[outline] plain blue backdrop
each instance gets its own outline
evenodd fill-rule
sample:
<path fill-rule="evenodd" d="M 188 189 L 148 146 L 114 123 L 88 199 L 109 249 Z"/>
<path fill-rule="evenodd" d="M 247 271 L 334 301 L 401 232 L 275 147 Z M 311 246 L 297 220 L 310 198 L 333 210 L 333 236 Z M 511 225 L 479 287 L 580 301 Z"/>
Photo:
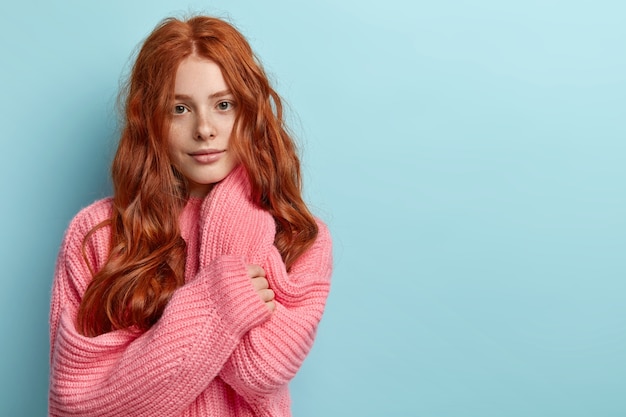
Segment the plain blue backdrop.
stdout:
<path fill-rule="evenodd" d="M 229 18 L 248 37 L 289 107 L 289 121 L 302 150 L 307 201 L 330 226 L 335 242 L 335 269 L 333 289 L 315 347 L 291 386 L 295 416 L 485 416 L 626 416 L 626 52 L 626 4 L 621 1 L 408 1 L 203 1 L 16 1 L 2 5 L 0 85 L 1 189 L 0 416 L 45 416 L 47 403 L 49 293 L 57 250 L 68 222 L 81 207 L 110 193 L 108 169 L 117 141 L 116 94 L 136 47 L 163 16 L 202 12 Z"/>

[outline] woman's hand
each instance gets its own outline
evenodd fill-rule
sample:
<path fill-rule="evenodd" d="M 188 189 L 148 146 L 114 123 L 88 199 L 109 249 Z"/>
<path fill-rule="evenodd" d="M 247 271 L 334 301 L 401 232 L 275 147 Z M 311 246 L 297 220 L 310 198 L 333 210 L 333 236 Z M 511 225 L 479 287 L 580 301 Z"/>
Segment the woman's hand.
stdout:
<path fill-rule="evenodd" d="M 255 290 L 270 312 L 273 312 L 275 310 L 275 306 L 274 297 L 275 295 L 273 290 L 269 288 L 269 284 L 267 279 L 265 277 L 265 271 L 261 266 L 253 264 L 247 264 L 247 273 L 251 280 L 253 286 Z"/>

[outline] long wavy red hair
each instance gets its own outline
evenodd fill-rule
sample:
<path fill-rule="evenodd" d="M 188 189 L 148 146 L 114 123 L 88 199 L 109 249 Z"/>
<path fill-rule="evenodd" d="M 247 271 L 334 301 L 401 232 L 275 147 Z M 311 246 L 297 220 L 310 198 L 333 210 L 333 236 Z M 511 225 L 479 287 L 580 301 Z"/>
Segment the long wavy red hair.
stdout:
<path fill-rule="evenodd" d="M 318 232 L 315 220 L 302 199 L 300 166 L 294 143 L 285 126 L 280 98 L 270 85 L 267 77 L 245 38 L 231 25 L 217 18 L 198 16 L 185 21 L 169 18 L 160 23 L 148 37 L 139 52 L 125 90 L 125 122 L 112 167 L 114 191 L 111 219 L 93 229 L 85 238 L 84 247 L 91 234 L 100 227 L 111 226 L 111 253 L 105 265 L 98 271 L 91 271 L 94 275 L 82 299 L 77 318 L 77 327 L 82 334 L 93 337 L 116 329 L 131 328 L 147 330 L 159 319 L 173 292 L 183 284 L 186 247 L 179 230 L 178 217 L 188 197 L 185 179 L 170 163 L 167 146 L 175 77 L 178 66 L 185 57 L 195 54 L 217 63 L 237 103 L 238 111 L 231 140 L 232 146 L 251 179 L 253 201 L 273 215 L 277 226 L 275 243 L 288 269 L 313 242 Z"/>

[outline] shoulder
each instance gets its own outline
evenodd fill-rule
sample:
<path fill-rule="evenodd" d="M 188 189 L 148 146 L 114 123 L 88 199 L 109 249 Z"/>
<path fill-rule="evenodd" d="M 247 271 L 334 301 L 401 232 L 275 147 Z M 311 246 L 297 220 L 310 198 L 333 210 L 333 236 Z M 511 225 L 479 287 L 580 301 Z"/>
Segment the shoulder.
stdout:
<path fill-rule="evenodd" d="M 315 218 L 316 223 L 318 228 L 318 232 L 317 236 L 315 240 L 314 246 L 318 245 L 321 246 L 328 247 L 328 249 L 332 249 L 332 238 L 328 227 L 320 218 Z"/>
<path fill-rule="evenodd" d="M 111 218 L 112 210 L 112 198 L 108 197 L 94 202 L 79 211 L 73 219 L 70 225 L 93 226 Z"/>
<path fill-rule="evenodd" d="M 68 256 L 75 256 L 82 253 L 83 247 L 87 250 L 89 257 L 98 264 L 107 258 L 110 245 L 110 226 L 104 223 L 112 217 L 112 198 L 106 198 L 97 201 L 82 209 L 77 213 L 71 221 L 66 231 L 62 248 L 60 249 Z M 87 242 L 85 238 L 91 233 Z M 100 225 L 104 225 L 103 227 L 95 228 Z"/>
<path fill-rule="evenodd" d="M 292 272 L 303 271 L 313 272 L 317 276 L 324 279 L 329 279 L 331 275 L 333 266 L 332 247 L 332 239 L 329 229 L 325 223 L 319 219 L 315 218 L 316 223 L 318 227 L 318 233 L 313 243 L 294 263 L 290 269 Z"/>
<path fill-rule="evenodd" d="M 112 198 L 106 198 L 95 202 L 80 210 L 71 221 L 65 233 L 59 252 L 55 276 L 55 284 L 65 289 L 65 294 L 75 294 L 75 299 L 80 300 L 92 276 L 92 271 L 101 267 L 108 257 L 110 249 L 111 226 L 97 227 L 110 218 L 112 213 Z"/>
<path fill-rule="evenodd" d="M 66 238 L 79 238 L 82 240 L 94 227 L 111 218 L 112 214 L 112 198 L 105 198 L 94 202 L 88 206 L 80 210 L 71 221 L 66 232 Z"/>

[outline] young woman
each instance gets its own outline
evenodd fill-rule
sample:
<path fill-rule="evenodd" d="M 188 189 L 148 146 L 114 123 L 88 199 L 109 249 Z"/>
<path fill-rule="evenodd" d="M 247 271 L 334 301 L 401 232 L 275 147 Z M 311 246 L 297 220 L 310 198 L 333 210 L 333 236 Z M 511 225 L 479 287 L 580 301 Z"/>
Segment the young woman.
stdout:
<path fill-rule="evenodd" d="M 301 197 L 299 163 L 292 140 L 283 124 L 281 102 L 243 36 L 226 22 L 211 17 L 194 17 L 187 21 L 167 19 L 145 40 L 132 71 L 126 93 L 125 122 L 112 168 L 114 195 L 82 210 L 71 222 L 60 250 L 52 292 L 50 325 L 51 345 L 51 372 L 49 410 L 51 416 L 290 416 L 289 384 L 311 347 L 329 290 L 331 267 L 331 240 L 326 226 L 311 215 Z"/>

